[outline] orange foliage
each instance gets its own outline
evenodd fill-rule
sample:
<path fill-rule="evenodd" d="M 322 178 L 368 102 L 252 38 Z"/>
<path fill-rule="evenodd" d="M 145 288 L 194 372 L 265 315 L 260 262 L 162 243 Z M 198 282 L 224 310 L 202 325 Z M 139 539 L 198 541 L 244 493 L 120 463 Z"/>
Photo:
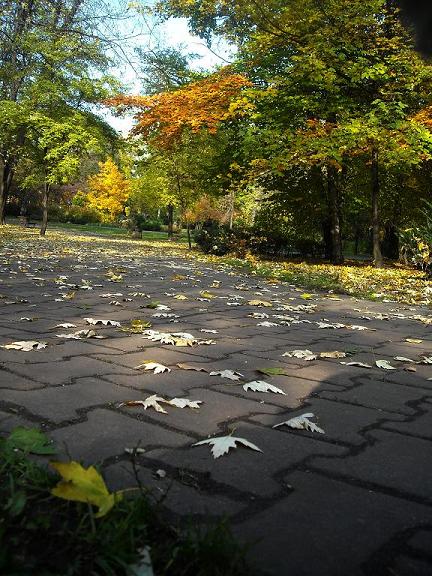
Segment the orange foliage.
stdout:
<path fill-rule="evenodd" d="M 188 128 L 195 132 L 203 128 L 207 129 L 210 133 L 215 133 L 220 123 L 225 120 L 244 114 L 248 106 L 247 102 L 235 101 L 243 88 L 252 85 L 242 74 L 235 74 L 219 73 L 200 81 L 194 82 L 175 91 L 161 93 L 151 96 L 130 96 L 120 95 L 104 102 L 109 105 L 116 107 L 119 111 L 130 110 L 136 110 L 135 115 L 136 124 L 131 132 L 141 135 L 147 139 L 152 139 L 156 145 L 165 148 L 169 147 L 179 139 L 184 129 Z"/>

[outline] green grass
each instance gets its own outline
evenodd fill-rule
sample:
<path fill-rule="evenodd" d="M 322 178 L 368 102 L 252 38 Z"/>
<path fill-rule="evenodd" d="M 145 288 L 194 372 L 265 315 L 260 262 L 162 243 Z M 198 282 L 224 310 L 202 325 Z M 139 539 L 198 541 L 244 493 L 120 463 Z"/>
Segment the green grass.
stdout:
<path fill-rule="evenodd" d="M 233 538 L 226 524 L 222 523 L 199 531 L 191 520 L 182 528 L 171 523 L 159 505 L 153 501 L 144 489 L 131 493 L 136 495 L 123 498 L 105 517 L 96 518 L 90 505 L 58 498 L 49 492 L 60 479 L 46 467 L 32 461 L 26 453 L 17 449 L 8 439 L 0 438 L 0 573 L 11 576 L 134 576 L 130 567 L 139 561 L 139 550 L 149 546 L 155 576 L 246 576 L 251 574 L 244 561 L 244 550 Z"/>

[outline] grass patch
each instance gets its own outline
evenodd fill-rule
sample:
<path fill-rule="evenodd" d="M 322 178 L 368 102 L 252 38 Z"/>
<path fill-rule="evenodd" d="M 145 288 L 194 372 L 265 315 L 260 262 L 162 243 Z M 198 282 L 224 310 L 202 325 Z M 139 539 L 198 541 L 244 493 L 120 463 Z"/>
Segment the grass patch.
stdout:
<path fill-rule="evenodd" d="M 92 575 L 133 576 L 140 573 L 132 571 L 131 566 L 140 562 L 140 550 L 149 547 L 154 573 L 158 576 L 243 576 L 251 574 L 244 563 L 244 550 L 236 543 L 226 524 L 222 523 L 200 532 L 190 524 L 190 528 L 180 529 L 169 522 L 158 504 L 153 501 L 147 493 L 141 491 L 119 501 L 105 517 L 95 518 L 95 512 L 89 504 L 60 499 L 50 493 L 60 478 L 45 467 L 32 461 L 26 452 L 16 448 L 9 438 L 0 438 L 0 573 L 12 576 L 88 576 Z"/>

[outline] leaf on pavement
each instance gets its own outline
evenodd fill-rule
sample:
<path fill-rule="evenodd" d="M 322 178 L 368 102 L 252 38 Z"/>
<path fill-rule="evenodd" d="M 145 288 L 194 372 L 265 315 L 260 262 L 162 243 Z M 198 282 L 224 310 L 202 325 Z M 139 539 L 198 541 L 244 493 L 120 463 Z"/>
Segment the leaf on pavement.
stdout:
<path fill-rule="evenodd" d="M 342 358 L 346 357 L 346 353 L 345 352 L 335 351 L 330 351 L 328 352 L 320 352 L 319 355 L 320 358 Z"/>
<path fill-rule="evenodd" d="M 353 366 L 367 368 L 372 368 L 372 366 L 366 363 L 355 361 L 349 362 L 345 362 L 344 361 L 340 362 L 340 364 L 348 366 Z"/>
<path fill-rule="evenodd" d="M 286 371 L 282 368 L 261 368 L 256 371 L 269 376 L 276 376 L 278 375 L 289 376 L 289 374 L 285 372 Z"/>
<path fill-rule="evenodd" d="M 265 307 L 271 307 L 273 306 L 271 302 L 261 300 L 255 299 L 257 300 L 251 300 L 247 303 L 252 306 Z"/>
<path fill-rule="evenodd" d="M 256 451 L 263 452 L 258 447 L 245 439 L 237 437 L 231 436 L 222 436 L 220 437 L 212 438 L 201 441 L 194 444 L 191 446 L 198 446 L 208 444 L 212 446 L 211 451 L 215 459 L 216 459 L 223 455 L 228 453 L 231 448 L 237 448 L 237 443 L 244 445 L 244 446 Z"/>
<path fill-rule="evenodd" d="M 209 376 L 221 376 L 219 377 L 225 378 L 236 381 L 240 380 L 243 376 L 241 373 L 231 370 L 223 370 L 219 371 L 214 371 L 210 372 Z"/>
<path fill-rule="evenodd" d="M 168 403 L 164 398 L 160 397 L 155 394 L 150 396 L 144 400 L 140 400 L 128 401 L 121 404 L 118 406 L 142 406 L 145 411 L 148 408 L 152 408 L 156 411 L 162 413 L 167 414 L 166 410 L 158 402 Z"/>
<path fill-rule="evenodd" d="M 85 321 L 89 324 L 94 325 L 101 324 L 105 326 L 112 326 L 119 327 L 121 326 L 120 322 L 112 320 L 106 319 L 105 319 L 84 318 Z"/>
<path fill-rule="evenodd" d="M 271 392 L 280 394 L 285 395 L 285 392 L 269 383 L 262 381 L 251 381 L 243 385 L 243 389 L 246 391 L 251 390 L 257 392 Z"/>
<path fill-rule="evenodd" d="M 171 370 L 170 368 L 164 365 L 148 360 L 150 361 L 146 361 L 139 365 L 133 368 L 137 370 L 143 368 L 146 370 L 153 370 L 154 374 L 162 373 L 166 372 L 170 372 Z"/>
<path fill-rule="evenodd" d="M 200 407 L 199 405 L 203 402 L 199 400 L 195 401 L 192 401 L 186 398 L 174 398 L 167 402 L 173 406 L 180 408 L 184 408 L 186 407 L 194 409 L 199 409 Z"/>
<path fill-rule="evenodd" d="M 47 342 L 41 341 L 33 341 L 18 341 L 14 342 L 4 345 L 0 346 L 2 348 L 7 349 L 11 349 L 25 351 L 30 351 L 42 349 L 47 347 Z"/>
<path fill-rule="evenodd" d="M 299 358 L 299 359 L 303 359 L 308 361 L 315 360 L 318 356 L 311 351 L 307 349 L 304 350 L 294 350 L 289 352 L 285 352 L 282 356 Z"/>
<path fill-rule="evenodd" d="M 92 466 L 86 469 L 77 462 L 72 461 L 67 463 L 55 462 L 51 462 L 51 466 L 58 472 L 63 479 L 50 491 L 53 495 L 63 499 L 88 503 L 97 507 L 99 510 L 95 516 L 99 518 L 105 516 L 122 496 L 120 492 L 114 493 L 109 492 L 102 477 L 96 469 Z"/>
<path fill-rule="evenodd" d="M 76 326 L 76 325 L 72 323 L 67 323 L 68 322 L 64 323 L 58 324 L 55 326 L 54 325 L 52 329 L 61 328 L 67 329 L 71 328 L 75 328 Z"/>
<path fill-rule="evenodd" d="M 285 425 L 291 428 L 296 429 L 303 429 L 319 433 L 324 434 L 324 430 L 319 427 L 313 422 L 308 419 L 314 417 L 314 413 L 306 413 L 275 425 L 272 427 L 275 428 Z"/>
<path fill-rule="evenodd" d="M 180 369 L 187 370 L 195 371 L 200 372 L 208 372 L 208 370 L 202 367 L 198 366 L 191 365 L 186 363 L 178 363 L 177 365 Z"/>
<path fill-rule="evenodd" d="M 418 344 L 423 342 L 423 340 L 422 339 L 410 338 L 406 338 L 405 341 L 409 343 L 413 343 Z"/>
<path fill-rule="evenodd" d="M 388 370 L 396 370 L 397 368 L 392 366 L 387 360 L 377 360 L 375 363 L 377 367 L 382 368 Z"/>

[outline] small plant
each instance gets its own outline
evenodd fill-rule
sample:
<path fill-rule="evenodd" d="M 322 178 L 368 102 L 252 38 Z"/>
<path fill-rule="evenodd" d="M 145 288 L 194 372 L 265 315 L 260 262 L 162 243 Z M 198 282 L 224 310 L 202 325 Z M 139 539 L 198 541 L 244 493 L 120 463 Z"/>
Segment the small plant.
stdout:
<path fill-rule="evenodd" d="M 162 508 L 143 487 L 114 494 L 109 493 L 100 473 L 93 467 L 85 468 L 75 462 L 56 464 L 49 469 L 32 461 L 29 454 L 53 455 L 55 448 L 46 436 L 38 430 L 18 428 L 7 438 L 0 438 L 0 574 L 43 576 L 128 576 L 133 573 L 130 566 L 139 564 L 142 549 L 150 550 L 154 573 L 161 576 L 244 576 L 252 574 L 245 565 L 243 548 L 234 540 L 225 522 L 201 531 L 194 527 L 180 529 L 169 522 Z M 84 496 L 89 493 L 88 501 Z"/>

